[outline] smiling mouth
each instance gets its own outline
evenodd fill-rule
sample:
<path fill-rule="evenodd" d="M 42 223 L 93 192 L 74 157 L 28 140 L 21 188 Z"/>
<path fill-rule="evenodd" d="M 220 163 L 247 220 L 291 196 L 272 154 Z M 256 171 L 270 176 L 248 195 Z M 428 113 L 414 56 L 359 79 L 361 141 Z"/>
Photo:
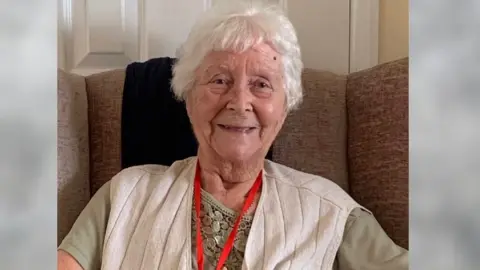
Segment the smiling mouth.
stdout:
<path fill-rule="evenodd" d="M 231 132 L 245 133 L 249 133 L 256 129 L 256 127 L 248 127 L 234 126 L 218 124 L 219 127 L 223 130 Z"/>

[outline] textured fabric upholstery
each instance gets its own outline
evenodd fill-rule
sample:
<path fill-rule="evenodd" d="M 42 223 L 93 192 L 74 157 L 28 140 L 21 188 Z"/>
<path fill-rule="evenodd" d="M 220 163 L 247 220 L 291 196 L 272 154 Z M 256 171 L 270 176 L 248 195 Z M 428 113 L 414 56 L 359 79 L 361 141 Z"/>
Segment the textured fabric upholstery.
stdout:
<path fill-rule="evenodd" d="M 89 146 L 88 127 L 87 102 L 85 80 L 83 77 L 66 73 L 58 69 L 57 106 L 58 113 L 57 124 L 57 204 L 58 211 L 57 224 L 58 232 L 57 237 L 58 245 L 65 236 L 82 210 L 90 199 L 89 182 Z"/>
<path fill-rule="evenodd" d="M 304 100 L 300 108 L 289 115 L 285 121 L 284 125 L 274 144 L 273 153 L 273 160 L 277 162 L 302 171 L 322 176 L 335 182 L 348 191 L 346 144 L 346 114 L 345 93 L 346 77 L 327 72 L 320 72 L 309 69 L 305 69 L 302 76 L 302 80 L 304 91 Z"/>
<path fill-rule="evenodd" d="M 86 77 L 87 91 L 89 108 L 88 109 L 90 133 L 90 177 L 91 193 L 93 194 L 105 183 L 121 170 L 121 120 L 122 98 L 125 75 L 125 70 L 122 69 L 96 74 Z"/>
<path fill-rule="evenodd" d="M 348 129 L 348 146 L 350 193 L 360 204 L 371 210 L 387 233 L 401 246 L 408 247 L 408 59 L 402 59 L 349 75 L 347 85 Z"/>

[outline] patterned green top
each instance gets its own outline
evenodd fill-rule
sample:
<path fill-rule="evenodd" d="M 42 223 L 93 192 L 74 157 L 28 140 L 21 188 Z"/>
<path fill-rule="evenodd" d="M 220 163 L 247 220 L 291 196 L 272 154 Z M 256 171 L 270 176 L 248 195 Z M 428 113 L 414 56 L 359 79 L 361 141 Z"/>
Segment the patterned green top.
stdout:
<path fill-rule="evenodd" d="M 201 228 L 204 246 L 205 270 L 214 269 L 219 259 L 221 252 L 238 216 L 238 213 L 224 206 L 208 193 L 202 189 L 201 192 L 201 207 L 200 216 L 202 223 Z M 241 269 L 248 235 L 252 224 L 253 218 L 252 214 L 243 216 L 238 228 L 233 247 L 225 264 L 224 267 L 228 269 Z M 192 264 L 196 265 L 196 231 L 195 204 L 193 204 L 192 219 L 192 248 L 193 260 Z"/>

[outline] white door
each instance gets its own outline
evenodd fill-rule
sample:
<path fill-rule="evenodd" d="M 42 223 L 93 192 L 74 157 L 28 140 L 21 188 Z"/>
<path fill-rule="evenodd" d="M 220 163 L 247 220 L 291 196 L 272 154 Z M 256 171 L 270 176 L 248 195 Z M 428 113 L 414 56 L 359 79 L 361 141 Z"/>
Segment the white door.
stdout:
<path fill-rule="evenodd" d="M 85 75 L 123 67 L 134 61 L 144 61 L 153 57 L 175 56 L 175 52 L 181 42 L 186 38 L 189 31 L 198 16 L 216 2 L 224 0 L 59 0 L 58 67 L 70 72 Z M 376 63 L 375 43 L 375 19 L 379 0 L 257 0 L 279 4 L 285 9 L 297 31 L 302 51 L 305 67 L 331 71 L 341 74 L 372 66 Z M 363 49 L 360 54 L 356 48 Z M 371 51 L 366 52 L 364 46 Z"/>

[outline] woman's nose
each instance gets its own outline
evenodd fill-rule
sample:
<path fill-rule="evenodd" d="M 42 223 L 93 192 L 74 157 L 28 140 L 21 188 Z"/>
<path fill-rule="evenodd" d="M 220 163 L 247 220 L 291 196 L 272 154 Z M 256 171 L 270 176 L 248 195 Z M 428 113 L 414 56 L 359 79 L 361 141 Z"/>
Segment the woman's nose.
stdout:
<path fill-rule="evenodd" d="M 237 84 L 232 86 L 232 87 L 229 92 L 230 92 L 228 96 L 229 99 L 227 105 L 227 109 L 232 110 L 234 110 L 240 112 L 253 111 L 253 107 L 252 104 L 253 98 L 248 87 L 247 83 L 239 83 Z"/>

